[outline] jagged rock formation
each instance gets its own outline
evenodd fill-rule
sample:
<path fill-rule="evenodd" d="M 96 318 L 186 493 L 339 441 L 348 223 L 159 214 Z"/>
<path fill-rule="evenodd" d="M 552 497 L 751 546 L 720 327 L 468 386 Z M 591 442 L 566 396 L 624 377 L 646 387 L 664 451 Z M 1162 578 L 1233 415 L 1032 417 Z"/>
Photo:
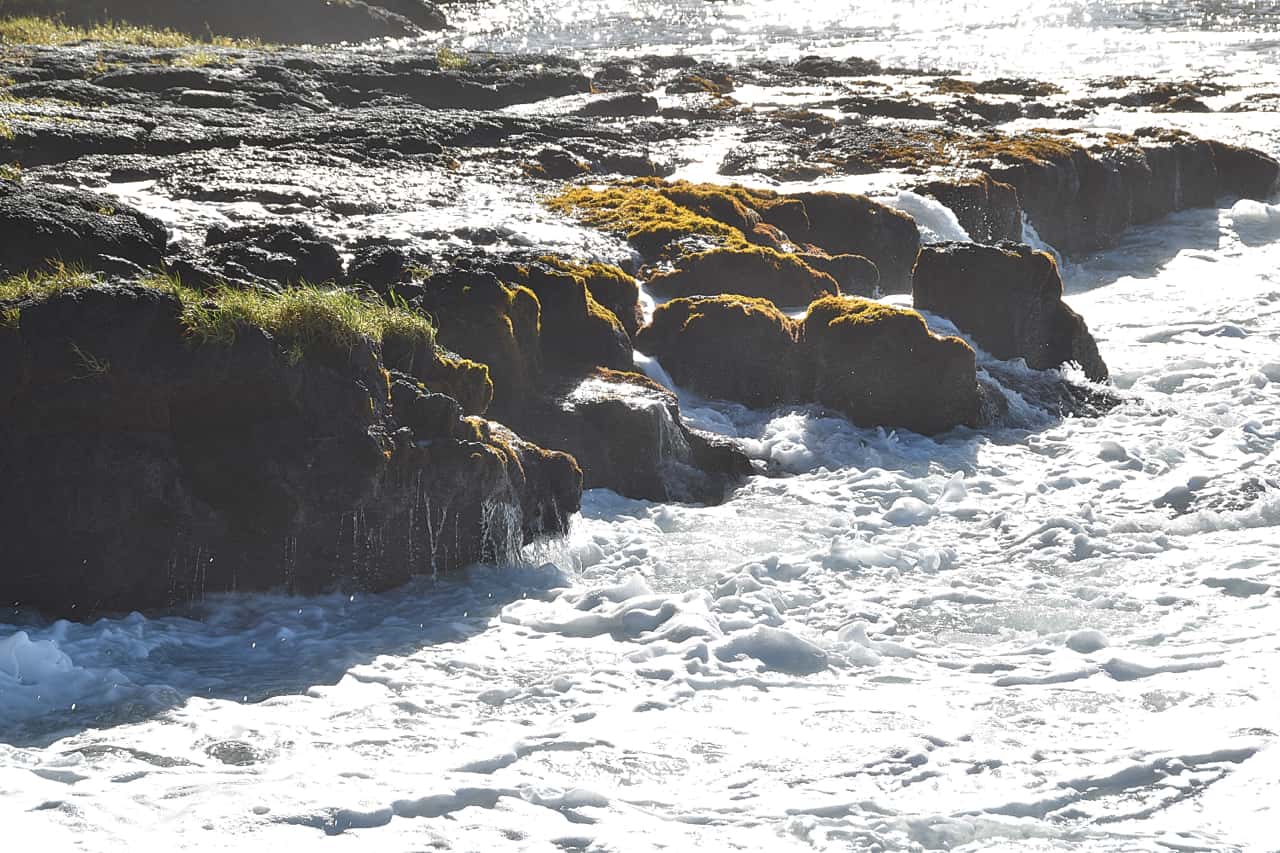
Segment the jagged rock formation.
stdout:
<path fill-rule="evenodd" d="M 1108 378 L 1108 370 L 1083 319 L 1062 301 L 1063 286 L 1055 260 L 1049 255 L 1026 246 L 1006 243 L 994 247 L 967 243 L 948 243 L 926 246 L 921 252 L 914 271 L 913 294 L 915 308 L 944 316 L 994 356 L 1003 360 L 1022 358 L 1034 369 L 1054 368 L 1070 362 L 1079 364 L 1089 378 L 1100 383 Z"/>
<path fill-rule="evenodd" d="M 72 289 L 5 307 L 19 316 L 0 328 L 0 483 L 0 512 L 5 520 L 6 562 L 0 573 L 0 596 L 54 614 L 85 619 L 99 612 L 169 606 L 217 591 L 283 588 L 310 593 L 341 584 L 366 589 L 388 589 L 415 574 L 445 572 L 478 560 L 509 559 L 532 538 L 563 532 L 580 499 L 581 471 L 571 457 L 534 447 L 498 425 L 463 416 L 457 401 L 429 393 L 409 374 L 392 380 L 375 345 L 364 339 L 349 350 L 321 345 L 297 362 L 283 341 L 251 326 L 241 326 L 232 343 L 193 344 L 184 333 L 181 302 L 172 295 L 144 287 Z"/>
<path fill-rule="evenodd" d="M 636 341 L 641 350 L 658 358 L 678 382 L 702 393 L 760 407 L 789 403 L 819 403 L 836 409 L 861 426 L 902 427 L 930 435 L 962 424 L 977 424 L 982 404 L 973 349 L 959 339 L 934 336 L 919 314 L 854 297 L 826 297 L 813 303 L 802 321 L 791 320 L 767 300 L 725 296 L 675 300 L 660 307 Z"/>

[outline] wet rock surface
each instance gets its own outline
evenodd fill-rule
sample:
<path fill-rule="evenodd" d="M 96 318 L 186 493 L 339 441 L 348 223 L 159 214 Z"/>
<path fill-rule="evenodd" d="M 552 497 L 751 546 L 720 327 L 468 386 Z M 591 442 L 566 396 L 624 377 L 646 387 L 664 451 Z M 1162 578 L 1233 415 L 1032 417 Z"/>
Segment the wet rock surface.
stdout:
<path fill-rule="evenodd" d="M 478 419 L 463 419 L 458 404 L 402 378 L 392 387 L 376 346 L 330 351 L 294 363 L 280 340 L 244 327 L 231 344 L 192 345 L 183 332 L 180 303 L 171 295 L 143 287 L 77 289 L 18 304 L 20 323 L 2 330 L 7 359 L 15 374 L 4 382 L 0 503 L 5 514 L 9 559 L 0 579 L 4 597 L 59 615 L 86 619 L 99 612 L 170 606 L 219 591 L 285 589 L 311 593 L 339 585 L 378 590 L 402 583 L 412 575 L 442 573 L 483 559 L 506 559 L 532 538 L 563 532 L 580 496 L 581 471 L 571 457 L 530 446 L 505 429 Z"/>
<path fill-rule="evenodd" d="M 724 296 L 674 300 L 659 308 L 652 324 L 641 331 L 637 345 L 660 359 L 676 380 L 706 394 L 763 408 L 784 403 L 818 403 L 839 411 L 858 425 L 900 427 L 930 435 L 979 420 L 980 406 L 974 351 L 961 340 L 932 335 L 921 315 L 857 297 L 826 296 L 810 305 L 803 320 L 792 320 L 766 300 Z"/>
<path fill-rule="evenodd" d="M 1022 357 L 1032 369 L 1045 370 L 1071 363 L 1078 364 L 1092 381 L 1104 382 L 1109 372 L 1083 319 L 1062 302 L 1063 284 L 1053 256 L 1011 242 L 992 247 L 963 242 L 931 245 L 922 250 L 914 270 L 913 291 L 914 307 L 946 317 L 985 349 L 1003 361 Z"/>
<path fill-rule="evenodd" d="M 415 572 L 446 570 L 562 528 L 578 497 L 571 462 L 514 437 L 577 456 L 586 484 L 649 500 L 718 502 L 752 470 L 740 451 L 683 423 L 676 397 L 635 372 L 634 349 L 657 357 L 682 387 L 755 407 L 817 402 L 860 424 L 933 432 L 1001 420 L 998 399 L 976 379 L 974 353 L 961 340 L 934 336 L 918 315 L 856 298 L 913 291 L 918 308 L 944 316 L 998 358 L 1023 358 L 1036 370 L 1076 361 L 1096 381 L 1108 373 L 1083 321 L 1061 303 L 1061 281 L 1044 256 L 1002 244 L 1024 239 L 1024 218 L 1068 256 L 1113 245 L 1128 227 L 1227 196 L 1266 200 L 1276 189 L 1280 165 L 1262 153 L 1159 128 L 1102 136 L 1068 126 L 1102 108 L 1164 116 L 1221 105 L 1228 94 L 1196 81 L 1099 80 L 1085 97 L 1040 80 L 964 79 L 936 70 L 888 69 L 856 58 L 722 64 L 678 56 L 615 57 L 589 64 L 554 56 L 456 54 L 413 43 L 391 50 L 295 47 L 154 49 L 88 43 L 56 48 L 6 47 L 0 54 L 0 271 L 14 275 L 70 265 L 132 282 L 160 270 L 197 289 L 278 292 L 296 282 L 332 283 L 433 319 L 440 350 L 386 347 L 332 363 L 298 365 L 272 340 L 250 334 L 221 352 L 188 346 L 163 295 L 136 287 L 63 296 L 23 308 L 21 325 L 1 328 L 7 511 L 25 520 L 13 595 L 60 612 L 161 605 L 228 588 L 323 588 L 342 578 L 385 587 Z M 339 4 L 306 24 L 320 29 L 349 14 L 365 22 L 349 38 L 413 33 L 436 26 L 430 3 Z M 929 202 L 980 245 L 949 243 L 899 208 Z M 1047 373 L 1042 396 L 1063 413 L 1108 406 Z M 83 599 L 38 601 L 37 572 L 65 569 Z M 121 477 L 141 485 L 122 507 L 104 503 Z M 324 40 L 299 28 L 269 40 Z M 453 545 L 425 547 L 449 523 Z M 136 565 L 132 575 L 106 577 L 105 566 Z M 810 306 L 802 320 L 778 310 Z"/>

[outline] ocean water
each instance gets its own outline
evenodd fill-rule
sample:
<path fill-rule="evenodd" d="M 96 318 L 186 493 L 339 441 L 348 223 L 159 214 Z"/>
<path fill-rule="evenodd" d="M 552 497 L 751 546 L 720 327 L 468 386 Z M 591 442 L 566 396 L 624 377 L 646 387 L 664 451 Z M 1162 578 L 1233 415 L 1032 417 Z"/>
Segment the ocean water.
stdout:
<path fill-rule="evenodd" d="M 56 850 L 347 850 L 420 851 L 895 850 L 1278 851 L 1280 816 L 1280 207 L 1277 199 L 1181 213 L 1127 234 L 1117 248 L 1065 266 L 1068 302 L 1088 320 L 1124 402 L 1105 417 L 1054 418 L 1037 401 L 1051 378 L 982 355 L 981 367 L 1009 395 L 1015 426 L 926 437 L 864 429 L 802 406 L 762 412 L 681 394 L 692 422 L 737 437 L 778 476 L 755 478 L 719 508 L 659 505 L 592 491 L 566 540 L 528 549 L 520 566 L 476 567 L 462 577 L 376 596 L 239 596 L 210 600 L 186 614 L 53 624 L 15 615 L 0 627 L 0 820 L 5 836 Z M 589 61 L 611 50 L 671 49 L 734 58 L 826 52 L 984 75 L 1036 75 L 1070 85 L 1119 73 L 1230 82 L 1235 97 L 1279 88 L 1280 12 L 1274 3 L 1076 3 L 926 2 L 862 4 L 607 0 L 534 0 L 457 6 L 451 42 L 468 48 L 578 51 Z M 1179 127 L 1280 153 L 1280 112 L 1160 116 Z M 960 225 L 926 200 L 905 192 L 890 199 L 940 237 L 955 238 Z M 1121 131 L 1152 116 L 1103 111 L 1091 125 Z"/>

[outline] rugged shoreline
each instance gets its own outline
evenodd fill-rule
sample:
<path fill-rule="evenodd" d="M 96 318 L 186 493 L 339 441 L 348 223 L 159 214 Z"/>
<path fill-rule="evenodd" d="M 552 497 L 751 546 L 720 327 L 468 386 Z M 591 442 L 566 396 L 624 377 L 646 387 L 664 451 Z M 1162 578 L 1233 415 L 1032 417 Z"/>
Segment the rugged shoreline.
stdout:
<path fill-rule="evenodd" d="M 1035 81 L 963 81 L 848 62 L 765 63 L 732 70 L 666 56 L 585 67 L 564 58 L 285 48 L 147 49 L 84 44 L 62 48 L 5 46 L 0 64 L 0 226 L 6 230 L 0 272 L 55 281 L 69 265 L 94 277 L 56 291 L 38 286 L 0 301 L 4 311 L 4 510 L 18 568 L 0 576 L 0 595 L 61 616 L 176 604 L 212 591 L 278 588 L 317 591 L 339 581 L 375 589 L 480 559 L 507 559 L 533 537 L 563 533 L 585 484 L 652 501 L 718 502 L 755 469 L 742 451 L 681 421 L 677 396 L 636 372 L 633 349 L 657 357 L 683 387 L 753 406 L 821 403 L 858 424 L 933 433 L 1001 423 L 1001 393 L 979 379 L 970 343 L 932 333 L 922 315 L 865 300 L 881 293 L 914 293 L 916 307 L 944 317 L 990 354 L 1048 371 L 1075 362 L 1097 383 L 1109 372 L 1083 320 L 1065 306 L 1054 260 L 1022 246 L 1024 216 L 1056 248 L 1073 255 L 1112 245 L 1129 226 L 1224 197 L 1269 198 L 1280 167 L 1262 153 L 1163 130 L 1103 137 L 1063 129 L 1004 132 L 995 125 L 1018 117 L 1069 118 L 1094 108 Z M 319 355 L 250 322 L 230 347 L 183 341 L 180 301 L 142 283 L 160 271 L 213 303 L 229 291 L 286 299 L 299 284 L 334 284 L 434 325 L 430 347 L 363 339 Z M 940 244 L 888 199 L 814 190 L 825 177 L 875 172 L 891 187 L 939 201 L 975 243 Z M 733 137 L 719 175 L 814 185 L 784 192 L 666 180 L 715 134 Z M 806 108 L 764 109 L 734 101 L 735 87 L 832 86 L 846 87 L 845 98 L 816 97 Z M 1135 82 L 1133 110 L 1187 108 L 1188 89 Z M 450 521 L 419 509 L 461 499 Z M 112 501 L 123 482 L 139 485 L 126 501 Z M 644 295 L 671 300 L 647 312 Z M 315 467 L 341 473 L 321 484 Z"/>

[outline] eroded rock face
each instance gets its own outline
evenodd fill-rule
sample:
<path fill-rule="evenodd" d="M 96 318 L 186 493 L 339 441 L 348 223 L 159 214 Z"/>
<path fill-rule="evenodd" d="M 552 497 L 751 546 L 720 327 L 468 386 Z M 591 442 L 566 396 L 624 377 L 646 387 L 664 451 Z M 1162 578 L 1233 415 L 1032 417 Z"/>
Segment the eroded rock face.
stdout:
<path fill-rule="evenodd" d="M 920 315 L 856 297 L 827 296 L 813 303 L 803 321 L 791 320 L 766 300 L 726 296 L 675 300 L 660 307 L 638 338 L 638 347 L 658 359 L 677 381 L 698 392 L 761 407 L 790 403 L 818 403 L 838 410 L 858 425 L 898 427 L 932 435 L 962 424 L 976 424 L 981 413 L 974 352 L 961 339 L 933 336 Z"/>
<path fill-rule="evenodd" d="M 812 365 L 812 398 L 843 413 L 857 425 L 903 427 L 924 434 L 936 434 L 962 424 L 975 425 L 981 412 L 974 351 L 959 338 L 935 336 L 918 314 L 855 297 L 829 297 L 813 303 L 802 323 L 801 342 L 804 362 Z"/>
<path fill-rule="evenodd" d="M 753 407 L 767 407 L 791 398 L 797 375 L 797 325 L 768 300 L 731 295 L 715 297 L 681 298 L 665 303 L 656 310 L 651 323 L 640 331 L 636 341 L 638 349 L 659 359 L 677 383 L 704 395 L 738 401 Z"/>
<path fill-rule="evenodd" d="M 724 249 L 695 254 L 679 260 L 675 269 L 651 277 L 647 285 L 654 294 L 665 297 L 724 294 L 729 293 L 768 299 L 776 304 L 790 306 L 805 305 L 822 295 L 835 295 L 840 289 L 835 279 L 794 255 L 783 254 L 764 248 Z"/>
<path fill-rule="evenodd" d="M 445 17 L 434 5 L 423 0 L 345 0 L 339 3 L 316 0 L 185 0 L 181 3 L 152 0 L 63 0 L 53 6 L 71 24 L 86 25 L 109 21 L 176 30 L 198 36 L 211 32 L 230 37 L 259 39 L 281 43 L 325 43 L 366 40 L 385 37 L 402 38 L 445 27 Z M 31 0 L 11 0 L 4 8 L 16 14 L 50 14 L 50 3 Z"/>
<path fill-rule="evenodd" d="M 130 207 L 95 193 L 27 181 L 0 180 L 0 271 L 15 274 L 47 268 L 57 263 L 116 273 L 136 272 L 160 267 L 166 247 L 167 231 L 161 222 Z"/>
<path fill-rule="evenodd" d="M 1108 378 L 1108 370 L 1083 319 L 1062 301 L 1063 285 L 1054 258 L 1027 246 L 1007 243 L 995 247 L 964 243 L 927 245 L 921 252 L 914 273 L 914 303 L 917 308 L 944 316 L 990 353 L 1003 361 L 1022 357 L 1031 368 L 1042 370 L 1058 367 L 1069 362 L 1078 363 L 1089 378 L 1100 383 Z"/>
<path fill-rule="evenodd" d="M 0 508 L 6 521 L 6 558 L 0 572 L 0 596 L 52 614 L 86 619 L 99 612 L 164 607 L 221 591 L 283 588 L 306 593 L 340 585 L 379 590 L 404 582 L 411 574 L 445 572 L 481 559 L 506 559 L 533 537 L 563 532 L 580 499 L 581 471 L 570 457 L 531 446 L 504 428 L 461 415 L 456 404 L 403 377 L 393 387 L 374 347 L 318 353 L 293 364 L 280 344 L 259 330 L 244 328 L 233 345 L 192 345 L 185 339 L 176 298 L 153 290 L 130 287 L 67 291 L 21 307 L 20 325 L 0 328 L 7 369 L 0 376 Z"/>
<path fill-rule="evenodd" d="M 851 254 L 864 256 L 874 262 L 879 271 L 880 287 L 887 293 L 909 292 L 910 286 L 910 272 L 920 245 L 919 230 L 910 216 L 861 196 L 841 193 L 815 192 L 792 195 L 804 204 L 809 222 L 809 230 L 797 233 L 787 232 L 791 239 L 815 244 L 832 255 Z"/>
<path fill-rule="evenodd" d="M 630 497 L 659 501 L 721 503 L 732 488 L 753 471 L 749 459 L 730 442 L 689 428 L 682 422 L 676 395 L 641 374 L 601 369 L 582 379 L 560 384 L 556 391 L 525 412 L 520 419 L 523 432 L 536 442 L 570 452 L 583 467 L 586 488 L 608 488 Z"/>

